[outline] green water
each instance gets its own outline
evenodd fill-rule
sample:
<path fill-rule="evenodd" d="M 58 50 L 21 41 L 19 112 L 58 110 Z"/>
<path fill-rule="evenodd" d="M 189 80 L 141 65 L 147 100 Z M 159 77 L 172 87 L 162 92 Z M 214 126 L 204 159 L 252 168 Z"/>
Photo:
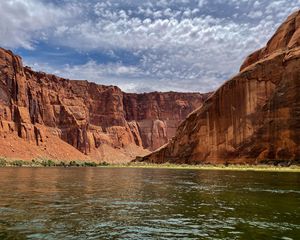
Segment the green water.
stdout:
<path fill-rule="evenodd" d="M 0 239 L 229 239 L 285 239 L 300 239 L 300 173 L 245 172 L 223 171 L 205 171 L 158 169 L 150 169 L 70 168 L 1 168 L 0 173 Z"/>

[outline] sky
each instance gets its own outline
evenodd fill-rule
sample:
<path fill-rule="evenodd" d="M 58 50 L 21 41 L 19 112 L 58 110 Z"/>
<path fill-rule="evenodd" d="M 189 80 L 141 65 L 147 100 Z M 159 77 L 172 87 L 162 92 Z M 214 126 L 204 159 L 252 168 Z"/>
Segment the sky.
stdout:
<path fill-rule="evenodd" d="M 87 80 L 101 84 L 119 86 L 123 91 L 132 92 L 167 91 L 196 92 L 206 92 L 216 90 L 220 85 L 238 72 L 244 58 L 253 51 L 264 46 L 280 24 L 294 11 L 299 10 L 300 0 L 113 0 L 109 1 L 91 0 L 0 0 L 0 46 L 11 50 L 22 57 L 25 64 L 36 70 L 55 74 L 66 78 Z"/>

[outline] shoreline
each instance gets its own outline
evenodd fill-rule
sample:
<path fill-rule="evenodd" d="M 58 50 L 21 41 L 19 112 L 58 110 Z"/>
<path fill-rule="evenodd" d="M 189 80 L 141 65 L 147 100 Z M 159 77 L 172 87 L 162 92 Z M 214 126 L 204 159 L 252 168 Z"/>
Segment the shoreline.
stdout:
<path fill-rule="evenodd" d="M 198 165 L 176 164 L 112 164 L 114 165 L 104 166 L 100 166 L 100 168 L 127 168 L 150 169 L 157 169 L 190 170 L 200 170 L 215 171 L 213 170 L 220 171 L 247 171 L 268 172 L 299 172 L 300 174 L 300 166 L 298 165 L 293 165 L 289 167 L 285 167 L 270 165 L 227 165 L 229 166 L 221 165 Z"/>
<path fill-rule="evenodd" d="M 123 163 L 117 163 L 97 162 L 71 161 L 67 162 L 59 161 L 55 161 L 44 159 L 34 160 L 30 161 L 16 160 L 0 159 L 0 168 L 12 167 L 21 168 L 19 167 L 29 168 L 27 167 L 38 168 L 52 168 L 56 167 L 69 168 L 83 167 L 84 168 L 88 167 L 95 168 L 125 168 L 148 169 L 160 169 L 183 170 L 195 170 L 218 171 L 245 171 L 268 172 L 289 172 L 300 173 L 300 165 L 283 166 L 267 165 L 247 165 L 233 164 L 226 166 L 221 164 L 219 165 L 211 165 L 207 164 L 203 165 L 173 164 L 169 163 L 160 164 L 148 163 L 135 162 Z"/>

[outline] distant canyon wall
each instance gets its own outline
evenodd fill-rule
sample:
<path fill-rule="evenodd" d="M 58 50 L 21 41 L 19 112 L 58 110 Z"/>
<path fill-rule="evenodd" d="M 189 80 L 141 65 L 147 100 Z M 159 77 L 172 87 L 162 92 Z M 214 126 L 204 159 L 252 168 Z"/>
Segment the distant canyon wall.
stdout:
<path fill-rule="evenodd" d="M 173 92 L 163 93 L 130 94 L 122 92 L 118 87 L 99 85 L 85 81 L 69 80 L 49 74 L 34 71 L 27 67 L 23 67 L 21 58 L 15 55 L 10 51 L 0 48 L 0 142 L 1 146 L 0 155 L 5 157 L 30 159 L 35 157 L 57 159 L 77 159 L 114 162 L 115 161 L 128 161 L 138 155 L 144 155 L 168 142 L 175 135 L 175 130 L 181 121 L 191 112 L 201 105 L 209 94 L 189 93 L 177 93 Z"/>
<path fill-rule="evenodd" d="M 162 93 L 155 92 L 151 93 L 138 94 L 128 93 L 124 94 L 123 100 L 127 122 L 136 122 L 139 128 L 142 142 L 144 147 L 152 151 L 155 150 L 165 144 L 174 136 L 179 123 L 185 119 L 188 115 L 190 113 L 198 107 L 202 105 L 203 101 L 207 99 L 210 94 L 191 93 L 178 93 L 174 92 Z"/>

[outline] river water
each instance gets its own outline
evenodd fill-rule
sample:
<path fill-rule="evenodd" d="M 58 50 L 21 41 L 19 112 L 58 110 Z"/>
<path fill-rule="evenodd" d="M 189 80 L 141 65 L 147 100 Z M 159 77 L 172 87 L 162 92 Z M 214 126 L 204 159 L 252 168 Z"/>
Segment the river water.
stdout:
<path fill-rule="evenodd" d="M 290 173 L 183 170 L 159 169 L 89 168 L 0 168 L 0 239 L 229 239 L 281 239 L 285 240 L 294 239 L 300 239 L 300 173 Z"/>

